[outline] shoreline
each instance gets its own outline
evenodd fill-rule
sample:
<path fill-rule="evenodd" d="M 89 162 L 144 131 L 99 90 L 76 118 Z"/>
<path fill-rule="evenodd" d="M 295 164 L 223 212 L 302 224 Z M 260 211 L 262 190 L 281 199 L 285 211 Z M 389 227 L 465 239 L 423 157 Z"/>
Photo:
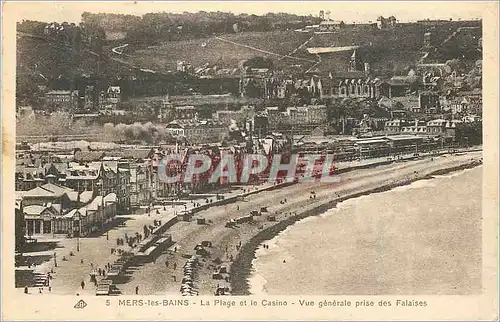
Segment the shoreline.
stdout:
<path fill-rule="evenodd" d="M 238 253 L 235 259 L 230 266 L 230 277 L 231 295 L 237 296 L 246 295 L 251 295 L 249 279 L 253 269 L 252 263 L 255 258 L 255 252 L 262 242 L 267 241 L 272 239 L 287 228 L 299 221 L 310 216 L 316 216 L 333 208 L 339 203 L 349 199 L 357 198 L 362 196 L 391 190 L 397 187 L 408 185 L 416 181 L 432 179 L 433 177 L 476 167 L 482 164 L 476 161 L 469 161 L 468 163 L 437 170 L 423 176 L 416 178 L 408 179 L 401 182 L 386 184 L 375 188 L 359 191 L 346 196 L 335 198 L 327 201 L 282 220 L 260 231 L 243 244 Z"/>

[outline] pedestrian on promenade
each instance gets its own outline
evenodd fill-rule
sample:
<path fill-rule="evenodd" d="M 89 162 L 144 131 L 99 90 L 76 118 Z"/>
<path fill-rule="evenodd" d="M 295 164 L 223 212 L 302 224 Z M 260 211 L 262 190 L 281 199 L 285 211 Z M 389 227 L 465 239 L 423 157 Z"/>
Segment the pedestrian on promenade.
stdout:
<path fill-rule="evenodd" d="M 135 294 L 138 295 L 139 291 L 139 286 L 136 286 L 135 290 Z"/>
<path fill-rule="evenodd" d="M 81 285 L 80 283 L 82 290 L 83 290 L 85 286 L 85 282 L 82 280 Z"/>
<path fill-rule="evenodd" d="M 98 272 L 99 276 L 102 276 L 102 269 L 100 268 L 98 268 Z"/>

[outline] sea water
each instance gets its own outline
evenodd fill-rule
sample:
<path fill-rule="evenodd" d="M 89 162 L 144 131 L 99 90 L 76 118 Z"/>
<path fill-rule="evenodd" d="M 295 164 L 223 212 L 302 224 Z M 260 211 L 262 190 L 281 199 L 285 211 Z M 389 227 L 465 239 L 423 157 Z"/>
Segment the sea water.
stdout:
<path fill-rule="evenodd" d="M 256 258 L 253 262 L 253 272 L 249 278 L 251 294 L 316 295 L 342 294 L 348 295 L 415 294 L 478 294 L 481 290 L 481 234 L 482 166 L 415 182 L 410 185 L 345 201 L 321 215 L 307 218 L 292 225 L 270 241 L 264 242 L 269 248 L 259 247 L 256 252 Z"/>

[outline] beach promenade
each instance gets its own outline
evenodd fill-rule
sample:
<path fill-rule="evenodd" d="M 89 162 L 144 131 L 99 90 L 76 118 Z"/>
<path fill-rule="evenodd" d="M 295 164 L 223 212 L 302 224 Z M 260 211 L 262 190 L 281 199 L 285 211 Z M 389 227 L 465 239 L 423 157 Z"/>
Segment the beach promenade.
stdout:
<path fill-rule="evenodd" d="M 157 295 L 180 295 L 179 291 L 183 274 L 182 267 L 187 260 L 182 254 L 194 254 L 194 247 L 203 241 L 211 241 L 213 246 L 208 249 L 211 254 L 198 270 L 195 284 L 201 294 L 213 295 L 217 286 L 231 285 L 237 293 L 244 294 L 246 277 L 255 245 L 248 244 L 257 234 L 263 240 L 272 238 L 277 233 L 269 229 L 284 222 L 288 225 L 294 222 L 294 217 L 312 210 L 320 206 L 331 207 L 337 201 L 364 193 L 368 193 L 381 187 L 402 185 L 415 180 L 424 178 L 436 171 L 468 165 L 472 158 L 480 160 L 482 153 L 479 151 L 456 155 L 429 156 L 410 161 L 388 162 L 387 158 L 374 159 L 335 164 L 341 169 L 369 166 L 374 163 L 383 162 L 388 164 L 358 169 L 340 174 L 340 181 L 332 183 L 311 182 L 294 184 L 267 192 L 258 192 L 252 187 L 252 195 L 239 189 L 224 195 L 228 198 L 239 196 L 233 203 L 217 206 L 195 212 L 194 220 L 188 222 L 180 221 L 166 231 L 176 243 L 153 262 L 147 263 L 134 269 L 127 283 L 118 285 L 121 294 L 134 295 L 137 286 L 140 294 Z M 56 251 L 58 268 L 54 268 L 51 294 L 95 294 L 95 287 L 89 283 L 89 274 L 92 267 L 102 267 L 114 261 L 116 255 L 111 253 L 111 248 L 116 248 L 116 239 L 142 231 L 142 226 L 151 224 L 155 220 L 164 220 L 172 216 L 175 210 L 169 206 L 151 212 L 150 216 L 143 214 L 129 215 L 123 227 L 117 227 L 98 237 L 79 239 L 80 251 L 76 250 L 77 239 L 62 239 Z M 267 206 L 269 215 L 275 216 L 276 222 L 267 220 L 267 214 L 254 218 L 254 222 L 241 224 L 234 228 L 224 227 L 227 222 L 259 209 Z M 218 257 L 228 269 L 236 262 L 231 273 L 232 282 L 212 279 L 213 268 L 211 261 Z M 208 222 L 204 225 L 198 225 L 195 220 L 202 217 Z M 256 189 L 261 190 L 269 189 L 273 185 L 268 183 Z M 82 291 L 80 284 L 83 279 L 87 285 Z M 36 295 L 39 290 L 33 289 L 29 292 Z M 62 256 L 66 256 L 69 261 L 61 261 Z M 176 206 L 177 212 L 185 207 Z M 187 203 L 192 211 L 193 203 Z M 69 252 L 73 252 L 74 256 L 68 257 Z"/>

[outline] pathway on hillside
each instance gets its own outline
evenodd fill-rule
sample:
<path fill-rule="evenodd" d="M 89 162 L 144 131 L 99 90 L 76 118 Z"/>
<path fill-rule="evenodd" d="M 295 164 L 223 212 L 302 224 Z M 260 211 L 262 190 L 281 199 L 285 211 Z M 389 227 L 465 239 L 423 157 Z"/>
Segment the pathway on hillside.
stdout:
<path fill-rule="evenodd" d="M 306 72 L 307 73 L 311 72 L 311 71 L 319 65 L 322 61 L 321 56 L 318 54 L 316 55 L 318 59 L 315 63 L 315 64 L 310 67 Z"/>
<path fill-rule="evenodd" d="M 299 50 L 305 47 L 309 42 L 313 40 L 314 36 L 314 33 L 310 38 L 296 48 L 292 51 L 288 53 L 285 57 L 280 58 L 279 60 L 281 60 L 286 57 L 289 57 L 294 54 Z"/>
<path fill-rule="evenodd" d="M 452 39 L 459 33 L 463 30 L 468 30 L 479 29 L 479 27 L 459 27 L 458 29 L 451 34 L 442 42 L 440 46 L 442 46 L 446 44 L 446 43 Z"/>
<path fill-rule="evenodd" d="M 279 54 L 264 50 L 251 46 L 239 43 L 220 37 L 216 36 L 215 39 L 229 43 L 233 44 L 234 45 L 250 49 L 256 51 L 276 56 L 283 58 L 287 58 L 314 63 L 316 62 L 308 59 Z"/>
<path fill-rule="evenodd" d="M 125 44 L 123 45 L 122 45 L 112 48 L 111 51 L 116 54 L 121 55 L 123 54 L 123 52 L 128 45 L 129 47 L 129 44 Z"/>

